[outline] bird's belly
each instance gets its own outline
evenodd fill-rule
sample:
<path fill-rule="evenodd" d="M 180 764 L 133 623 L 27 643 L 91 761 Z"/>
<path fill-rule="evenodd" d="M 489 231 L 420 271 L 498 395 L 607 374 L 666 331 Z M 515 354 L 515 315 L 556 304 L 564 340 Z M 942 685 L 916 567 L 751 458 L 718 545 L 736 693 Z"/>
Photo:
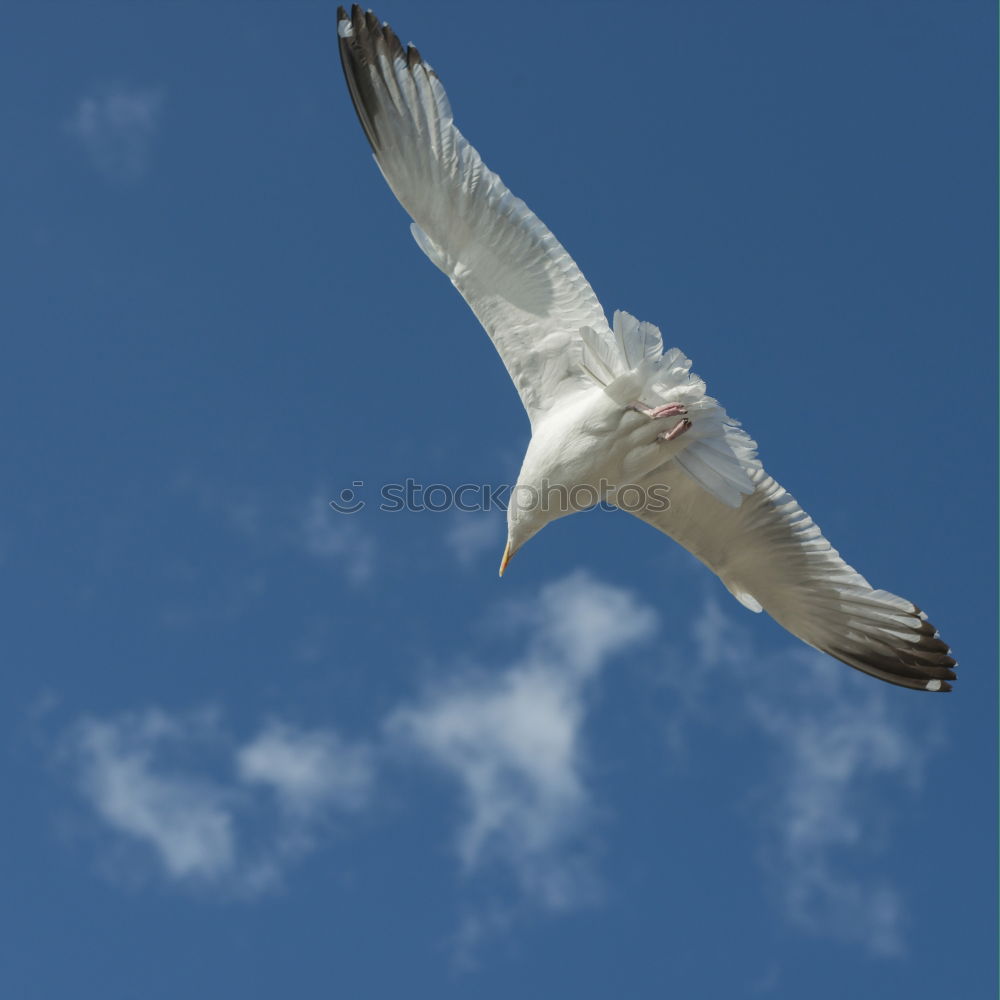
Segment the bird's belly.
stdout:
<path fill-rule="evenodd" d="M 567 479 L 595 487 L 604 495 L 638 482 L 673 456 L 680 449 L 676 443 L 659 440 L 658 435 L 664 428 L 664 423 L 619 406 L 602 394 L 602 398 L 581 418 L 572 431 L 577 443 L 574 467 Z"/>

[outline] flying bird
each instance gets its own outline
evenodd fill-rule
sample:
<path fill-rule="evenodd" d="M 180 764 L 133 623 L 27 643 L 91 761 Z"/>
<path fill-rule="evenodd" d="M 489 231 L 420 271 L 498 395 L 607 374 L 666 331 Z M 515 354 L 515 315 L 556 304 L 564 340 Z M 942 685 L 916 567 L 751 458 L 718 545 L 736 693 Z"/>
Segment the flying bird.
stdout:
<path fill-rule="evenodd" d="M 554 235 L 484 162 L 455 126 L 447 95 L 436 73 L 411 44 L 404 47 L 389 25 L 354 4 L 349 15 L 339 7 L 337 28 L 342 66 L 357 115 L 385 180 L 412 220 L 411 231 L 418 246 L 458 289 L 489 335 L 516 386 L 533 431 L 507 510 L 508 538 L 499 571 L 548 522 L 606 500 L 634 514 L 679 543 L 717 574 L 735 598 L 753 612 L 765 610 L 782 626 L 809 645 L 883 681 L 918 690 L 949 692 L 956 662 L 925 614 L 909 600 L 873 587 L 840 556 L 790 494 L 762 469 L 755 443 L 708 392 L 686 356 L 676 348 L 665 351 L 659 329 L 617 310 L 611 324 L 587 280 Z"/>

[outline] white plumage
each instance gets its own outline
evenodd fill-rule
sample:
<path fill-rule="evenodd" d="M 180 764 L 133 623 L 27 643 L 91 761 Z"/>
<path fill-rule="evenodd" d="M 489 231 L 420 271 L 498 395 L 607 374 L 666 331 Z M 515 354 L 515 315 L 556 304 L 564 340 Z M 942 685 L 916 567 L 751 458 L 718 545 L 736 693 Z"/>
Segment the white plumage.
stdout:
<path fill-rule="evenodd" d="M 629 510 L 687 548 L 719 576 L 733 595 L 751 611 L 765 610 L 800 639 L 873 676 L 911 689 L 949 691 L 955 660 L 924 614 L 908 600 L 877 590 L 843 560 L 793 498 L 765 472 L 756 456 L 756 444 L 707 392 L 704 381 L 690 371 L 690 361 L 676 348 L 665 352 L 658 328 L 617 311 L 612 326 L 580 269 L 544 224 L 489 170 L 454 125 L 448 98 L 436 74 L 412 46 L 404 48 L 390 28 L 356 6 L 337 12 L 341 59 L 352 99 L 383 176 L 414 222 L 410 228 L 419 247 L 457 288 L 489 334 L 515 384 L 532 424 L 532 435 L 508 513 L 508 544 L 502 565 L 544 525 L 632 484 L 650 498 L 669 490 L 669 507 L 650 502 Z M 516 497 L 557 497 L 549 506 Z"/>

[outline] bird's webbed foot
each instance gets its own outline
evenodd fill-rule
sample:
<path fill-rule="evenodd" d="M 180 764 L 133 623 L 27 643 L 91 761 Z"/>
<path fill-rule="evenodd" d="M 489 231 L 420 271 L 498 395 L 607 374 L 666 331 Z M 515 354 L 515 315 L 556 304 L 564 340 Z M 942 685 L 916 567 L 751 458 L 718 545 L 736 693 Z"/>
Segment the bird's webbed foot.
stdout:
<path fill-rule="evenodd" d="M 668 442 L 674 440 L 690 429 L 692 425 L 687 416 L 687 409 L 682 403 L 669 403 L 655 408 L 647 406 L 637 401 L 628 405 L 626 409 L 640 413 L 653 420 L 674 417 L 683 417 L 674 427 L 657 435 L 657 439 Z"/>
<path fill-rule="evenodd" d="M 692 424 L 690 420 L 686 418 L 678 422 L 674 427 L 667 431 L 664 431 L 657 435 L 658 439 L 667 442 L 675 440 L 691 428 Z"/>
<path fill-rule="evenodd" d="M 658 419 L 676 416 L 686 416 L 687 410 L 683 404 L 677 403 L 670 403 L 654 408 L 649 407 L 637 401 L 627 405 L 626 410 L 634 411 L 642 414 L 652 419 Z"/>

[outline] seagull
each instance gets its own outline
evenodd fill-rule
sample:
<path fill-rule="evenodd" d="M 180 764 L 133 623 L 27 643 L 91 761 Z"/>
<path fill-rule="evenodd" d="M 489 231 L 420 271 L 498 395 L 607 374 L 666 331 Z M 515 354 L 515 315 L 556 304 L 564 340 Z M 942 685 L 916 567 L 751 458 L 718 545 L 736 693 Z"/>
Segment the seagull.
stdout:
<path fill-rule="evenodd" d="M 382 175 L 412 221 L 411 232 L 420 249 L 451 280 L 487 332 L 513 380 L 529 417 L 532 434 L 507 510 L 508 538 L 499 571 L 546 523 L 606 501 L 628 511 L 675 540 L 713 571 L 737 600 L 752 612 L 767 611 L 780 625 L 812 647 L 885 682 L 916 690 L 949 692 L 956 662 L 923 611 L 907 599 L 876 589 L 844 561 L 790 494 L 762 469 L 755 442 L 712 396 L 680 349 L 665 350 L 659 329 L 617 310 L 611 324 L 585 276 L 548 228 L 487 166 L 455 126 L 448 98 L 436 73 L 412 45 L 403 46 L 389 25 L 353 4 L 350 14 L 338 7 L 337 27 L 342 65 L 354 107 Z"/>

